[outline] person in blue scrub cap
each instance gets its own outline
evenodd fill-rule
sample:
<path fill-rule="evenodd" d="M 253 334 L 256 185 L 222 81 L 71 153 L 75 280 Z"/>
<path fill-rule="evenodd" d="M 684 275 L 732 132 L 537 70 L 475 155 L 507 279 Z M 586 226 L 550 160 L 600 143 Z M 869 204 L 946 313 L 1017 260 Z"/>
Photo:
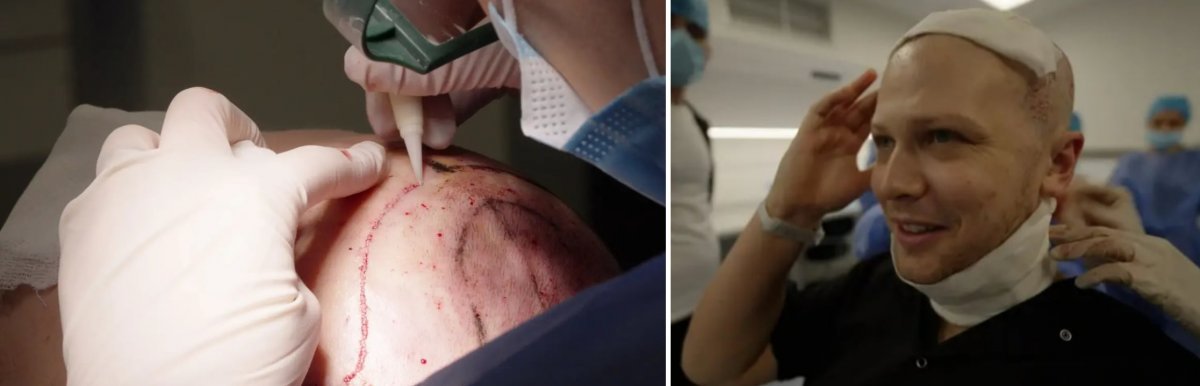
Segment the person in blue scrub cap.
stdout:
<path fill-rule="evenodd" d="M 720 262 L 720 244 L 712 222 L 713 159 L 707 133 L 708 123 L 685 98 L 686 89 L 701 79 L 710 53 L 708 42 L 708 10 L 705 0 L 671 0 L 671 7 L 671 169 L 671 242 L 672 248 L 671 271 L 671 378 L 674 385 L 692 385 L 680 366 L 682 346 L 689 327 L 692 313 L 704 290 L 715 275 Z"/>
<path fill-rule="evenodd" d="M 1146 119 L 1147 128 L 1145 136 L 1151 148 L 1149 151 L 1129 154 L 1121 158 L 1109 180 L 1109 184 L 1123 186 L 1130 192 L 1147 234 L 1166 239 L 1195 263 L 1200 264 L 1200 158 L 1200 151 L 1186 148 L 1182 142 L 1183 131 L 1191 120 L 1191 107 L 1188 98 L 1182 95 L 1167 95 L 1159 98 L 1152 104 Z M 1200 356 L 1200 342 L 1184 332 L 1180 326 L 1131 291 L 1117 289 L 1117 296 L 1150 316 L 1165 329 L 1167 333 Z"/>
<path fill-rule="evenodd" d="M 587 161 L 622 184 L 660 205 L 665 205 L 666 96 L 665 58 L 666 8 L 664 0 L 599 1 L 589 2 L 485 0 L 452 2 L 462 15 L 485 14 L 499 37 L 499 42 L 465 55 L 424 75 L 392 64 L 370 61 L 354 46 L 345 54 L 345 74 L 366 91 L 369 122 L 381 136 L 394 131 L 387 95 L 421 96 L 426 116 L 424 145 L 437 148 L 448 146 L 455 130 L 437 130 L 434 123 L 454 126 L 505 91 L 520 91 L 521 127 L 526 136 Z M 665 376 L 663 311 L 666 307 L 665 255 L 661 253 L 611 281 L 591 288 L 498 337 L 427 378 L 425 384 L 475 385 L 589 384 L 663 385 Z M 552 92 L 553 106 L 537 92 Z M 445 13 L 448 7 L 433 9 Z"/>

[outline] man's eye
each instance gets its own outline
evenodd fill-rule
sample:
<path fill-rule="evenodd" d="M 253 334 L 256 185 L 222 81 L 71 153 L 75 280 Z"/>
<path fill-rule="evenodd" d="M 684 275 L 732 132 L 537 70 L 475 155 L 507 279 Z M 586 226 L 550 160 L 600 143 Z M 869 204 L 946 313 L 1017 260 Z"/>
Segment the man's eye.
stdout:
<path fill-rule="evenodd" d="M 948 143 L 948 142 L 957 140 L 961 137 L 953 131 L 941 129 L 930 131 L 930 138 L 931 142 L 936 143 Z"/>
<path fill-rule="evenodd" d="M 872 137 L 877 148 L 890 147 L 894 143 L 893 139 L 889 137 L 879 136 L 872 136 Z"/>

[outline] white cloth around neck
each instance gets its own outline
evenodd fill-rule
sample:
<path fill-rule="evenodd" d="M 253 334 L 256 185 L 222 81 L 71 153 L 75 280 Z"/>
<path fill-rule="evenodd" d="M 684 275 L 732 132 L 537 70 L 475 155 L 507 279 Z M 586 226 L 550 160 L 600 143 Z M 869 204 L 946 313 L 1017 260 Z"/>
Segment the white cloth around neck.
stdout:
<path fill-rule="evenodd" d="M 1049 246 L 1049 230 L 1052 214 L 1057 206 L 1054 198 L 1043 198 L 1037 207 L 1005 241 L 967 268 L 933 284 L 920 284 L 909 281 L 896 271 L 899 278 L 928 297 L 935 312 L 948 322 L 961 326 L 974 326 L 1016 305 L 1037 295 L 1052 284 L 1057 270 L 1054 260 L 1048 258 Z M 893 251 L 899 250 L 893 237 L 892 247 Z M 893 264 L 896 258 L 893 252 Z"/>

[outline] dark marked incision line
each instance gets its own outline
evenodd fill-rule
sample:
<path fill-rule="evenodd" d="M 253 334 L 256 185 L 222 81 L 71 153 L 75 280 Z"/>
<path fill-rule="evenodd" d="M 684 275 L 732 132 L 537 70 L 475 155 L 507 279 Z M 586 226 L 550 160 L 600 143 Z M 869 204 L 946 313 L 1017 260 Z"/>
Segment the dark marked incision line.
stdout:
<path fill-rule="evenodd" d="M 442 173 L 451 173 L 456 172 L 462 168 L 461 166 L 449 166 L 432 159 L 427 159 L 426 164 L 430 166 L 433 170 Z"/>
<path fill-rule="evenodd" d="M 399 201 L 409 193 L 418 187 L 415 183 L 406 187 L 386 204 L 383 210 L 373 221 L 360 250 L 362 260 L 358 269 L 360 282 L 359 295 L 360 337 L 358 354 L 354 370 L 343 377 L 343 382 L 348 385 L 363 369 L 367 352 L 366 345 L 369 332 L 368 306 L 365 289 L 370 258 L 370 248 L 375 236 L 375 232 L 379 227 L 384 217 L 391 212 Z"/>
<path fill-rule="evenodd" d="M 471 304 L 471 310 L 473 314 L 474 321 L 476 328 L 476 335 L 479 345 L 482 346 L 486 340 L 487 334 L 481 318 L 481 316 L 475 304 Z"/>
<path fill-rule="evenodd" d="M 549 193 L 553 193 L 544 186 L 523 176 L 511 172 L 507 170 L 491 166 L 474 164 L 454 165 L 447 165 L 432 159 L 427 159 L 425 163 L 431 167 L 435 171 L 441 173 L 456 173 L 466 168 L 471 170 L 480 171 L 485 171 L 497 174 L 503 174 L 512 176 L 535 186 Z"/>
<path fill-rule="evenodd" d="M 473 236 L 469 231 L 485 209 L 497 216 L 506 239 L 513 240 L 517 239 L 516 226 L 508 216 L 504 216 L 500 206 L 511 207 L 545 224 L 545 229 L 559 229 L 558 224 L 545 215 L 527 206 L 515 202 L 497 199 L 487 199 L 480 205 L 475 207 L 475 210 L 468 214 L 459 231 L 458 244 L 453 256 L 455 267 L 465 286 L 469 288 L 472 286 L 472 279 L 466 271 L 465 263 L 466 243 L 469 238 Z M 477 329 L 477 335 L 481 346 L 486 338 L 486 330 L 484 329 L 474 294 L 468 291 L 468 303 L 473 314 Z M 534 293 L 544 311 L 549 305 L 548 295 L 542 288 L 543 284 L 531 270 L 529 277 Z"/>

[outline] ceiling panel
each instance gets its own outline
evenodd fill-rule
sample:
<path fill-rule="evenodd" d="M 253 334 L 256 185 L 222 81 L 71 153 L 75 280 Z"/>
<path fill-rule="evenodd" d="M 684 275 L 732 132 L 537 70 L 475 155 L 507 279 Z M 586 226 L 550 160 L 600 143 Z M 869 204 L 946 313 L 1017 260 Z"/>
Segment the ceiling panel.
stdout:
<path fill-rule="evenodd" d="M 865 3 L 870 4 L 910 19 L 916 21 L 921 19 L 930 13 L 950 9 L 973 8 L 991 8 L 980 0 L 857 0 Z M 1075 9 L 1085 4 L 1111 0 L 1034 0 L 1013 10 L 1019 14 L 1035 21 L 1047 19 Z"/>

